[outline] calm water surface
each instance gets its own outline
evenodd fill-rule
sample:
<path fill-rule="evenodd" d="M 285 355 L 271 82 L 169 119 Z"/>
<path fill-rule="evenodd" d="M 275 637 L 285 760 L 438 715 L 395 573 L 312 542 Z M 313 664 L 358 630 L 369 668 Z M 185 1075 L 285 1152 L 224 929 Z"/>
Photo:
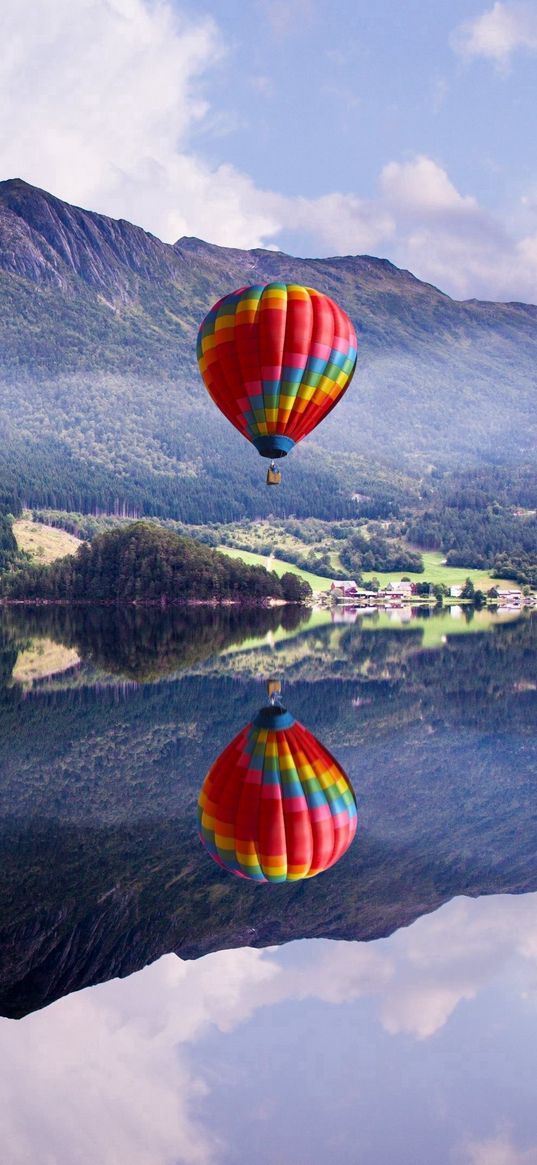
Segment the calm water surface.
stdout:
<path fill-rule="evenodd" d="M 320 1165 L 334 1161 L 362 1165 L 537 1165 L 537 652 L 537 618 L 459 611 L 428 616 L 395 611 L 358 618 L 297 611 L 128 612 L 13 608 L 2 613 L 0 628 L 0 1015 L 0 1114 L 5 1165 L 198 1165 L 233 1165 L 252 1159 L 264 1165 Z M 338 866 L 306 884 L 253 886 L 217 868 L 197 839 L 196 806 L 200 785 L 212 761 L 264 702 L 264 680 L 280 676 L 287 706 L 335 754 L 354 784 L 360 817 L 356 840 Z"/>

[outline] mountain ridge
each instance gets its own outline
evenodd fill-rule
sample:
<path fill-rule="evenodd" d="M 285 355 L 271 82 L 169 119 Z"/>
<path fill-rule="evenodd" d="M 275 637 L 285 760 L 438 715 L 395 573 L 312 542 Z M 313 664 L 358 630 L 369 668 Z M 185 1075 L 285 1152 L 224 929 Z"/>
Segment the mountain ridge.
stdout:
<path fill-rule="evenodd" d="M 314 516 L 348 516 L 354 493 L 367 493 L 363 473 L 381 464 L 418 477 L 437 467 L 532 461 L 537 438 L 534 398 L 537 385 L 537 305 L 454 299 L 385 259 L 368 256 L 301 258 L 270 250 L 226 248 L 187 236 L 169 245 L 135 225 L 77 208 L 18 179 L 0 183 L 0 424 L 2 435 L 1 473 L 21 482 L 21 493 L 33 504 L 77 508 L 76 491 L 85 505 L 107 508 L 117 498 L 147 513 L 165 513 L 192 521 L 210 520 L 210 480 L 217 474 L 230 487 L 229 516 L 268 512 L 259 484 L 263 471 L 256 453 L 218 414 L 201 383 L 194 354 L 198 326 L 211 305 L 230 289 L 253 282 L 283 281 L 310 284 L 337 300 L 353 319 L 359 338 L 359 363 L 352 386 L 336 409 L 288 460 L 294 496 Z M 185 509 L 182 503 L 186 481 L 198 499 Z M 332 494 L 339 499 L 334 514 L 326 512 L 325 499 Z M 314 480 L 323 457 L 322 500 Z"/>

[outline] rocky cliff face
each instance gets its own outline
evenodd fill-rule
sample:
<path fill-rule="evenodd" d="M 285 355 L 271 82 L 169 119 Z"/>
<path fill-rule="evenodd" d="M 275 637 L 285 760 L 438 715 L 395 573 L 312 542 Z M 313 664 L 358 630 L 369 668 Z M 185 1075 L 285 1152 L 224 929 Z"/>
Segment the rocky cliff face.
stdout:
<path fill-rule="evenodd" d="M 141 229 L 122 220 L 117 221 L 70 205 L 44 191 L 34 188 L 21 180 L 16 179 L 0 183 L 0 269 L 27 278 L 37 285 L 55 286 L 65 292 L 74 290 L 73 277 L 80 279 L 90 287 L 106 294 L 127 298 L 135 294 L 137 276 L 143 279 L 173 278 L 179 265 L 172 249 Z"/>

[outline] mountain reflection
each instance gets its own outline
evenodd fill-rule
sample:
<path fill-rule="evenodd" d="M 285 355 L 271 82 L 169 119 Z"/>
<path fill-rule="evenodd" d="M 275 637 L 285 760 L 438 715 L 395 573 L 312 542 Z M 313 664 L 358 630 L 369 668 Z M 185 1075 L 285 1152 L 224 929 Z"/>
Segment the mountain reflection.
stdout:
<path fill-rule="evenodd" d="M 537 1143 L 534 1094 L 536 1060 L 533 1026 L 537 964 L 537 894 L 516 898 L 456 899 L 434 914 L 378 943 L 301 942 L 275 950 L 224 950 L 190 965 L 167 955 L 127 981 L 116 980 L 68 998 L 16 1025 L 0 1020 L 0 1119 L 11 1165 L 41 1160 L 42 1146 L 57 1165 L 116 1165 L 167 1165 L 172 1161 L 203 1165 L 234 1165 L 245 1156 L 266 1165 L 285 1160 L 321 1165 L 333 1159 L 335 1110 L 340 1161 L 371 1160 L 409 1165 L 426 1160 L 445 1165 L 533 1165 Z M 319 1064 L 331 1083 L 331 1101 L 319 1102 Z M 375 1145 L 374 1157 L 355 1157 L 359 1128 L 359 1145 Z M 296 1122 L 296 1111 L 308 1113 L 308 1121 Z M 416 1128 L 424 1151 L 416 1153 Z"/>
<path fill-rule="evenodd" d="M 4 666 L 8 666 L 15 644 L 20 646 L 34 638 L 49 638 L 66 647 L 74 648 L 82 660 L 107 673 L 138 681 L 151 681 L 190 667 L 249 637 L 259 638 L 280 628 L 290 632 L 307 624 L 310 618 L 310 610 L 299 606 L 288 605 L 283 607 L 222 607 L 174 608 L 163 611 L 155 608 L 66 606 L 34 607 L 10 607 L 3 612 L 5 645 L 7 649 Z"/>
<path fill-rule="evenodd" d="M 537 658 L 537 619 L 530 617 L 480 633 L 456 634 L 440 647 L 425 651 L 421 630 L 321 624 L 300 609 L 260 611 L 129 612 L 46 609 L 29 612 L 13 608 L 1 614 L 0 667 L 4 685 L 0 690 L 0 862 L 0 1013 L 18 1017 L 82 986 L 132 972 L 170 950 L 189 958 L 226 947 L 268 946 L 307 936 L 370 940 L 390 933 L 455 896 L 536 890 L 537 807 L 535 803 Z M 230 877 L 208 861 L 196 833 L 196 803 L 200 785 L 213 760 L 260 705 L 259 675 L 272 670 L 284 675 L 286 702 L 335 755 L 360 795 L 361 837 L 337 868 L 312 881 L 274 887 L 251 885 Z M 41 636 L 77 649 L 83 667 L 26 689 L 12 679 L 17 657 Z M 282 616 L 296 624 L 283 628 Z"/>

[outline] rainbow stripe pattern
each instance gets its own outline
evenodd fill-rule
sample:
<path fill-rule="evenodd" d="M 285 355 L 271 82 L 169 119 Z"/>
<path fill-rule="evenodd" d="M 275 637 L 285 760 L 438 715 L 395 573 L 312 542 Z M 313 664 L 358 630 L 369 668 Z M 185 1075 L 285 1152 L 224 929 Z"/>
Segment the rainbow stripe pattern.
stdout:
<path fill-rule="evenodd" d="M 198 331 L 197 354 L 201 375 L 213 401 L 227 418 L 264 456 L 281 457 L 322 421 L 346 391 L 355 370 L 357 355 L 357 338 L 349 317 L 332 299 L 310 287 L 275 282 L 265 286 L 256 285 L 239 289 L 219 300 L 208 313 Z"/>
<path fill-rule="evenodd" d="M 237 875 L 254 881 L 283 883 L 312 877 L 334 865 L 348 849 L 355 835 L 357 823 L 356 799 L 351 785 L 344 771 L 319 741 L 283 708 L 267 707 L 235 737 L 212 766 L 203 783 L 198 802 L 198 820 L 201 840 L 217 863 Z"/>

